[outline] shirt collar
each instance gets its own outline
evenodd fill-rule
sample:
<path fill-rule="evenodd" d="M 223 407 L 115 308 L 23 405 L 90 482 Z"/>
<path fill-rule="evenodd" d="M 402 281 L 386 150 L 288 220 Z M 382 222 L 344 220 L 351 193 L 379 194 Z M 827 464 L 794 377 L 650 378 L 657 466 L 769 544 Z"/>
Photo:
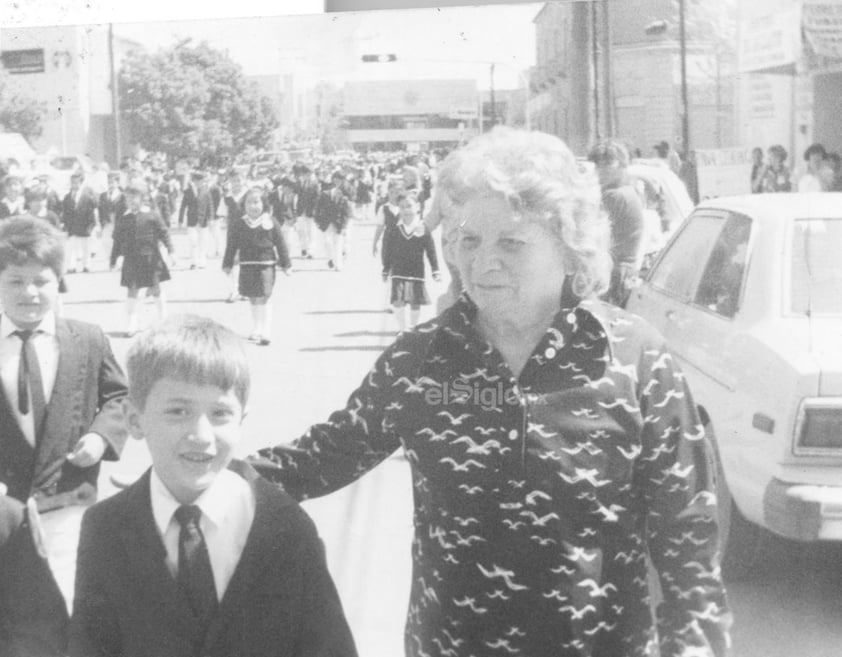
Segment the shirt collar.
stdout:
<path fill-rule="evenodd" d="M 605 337 L 605 346 L 609 360 L 614 360 L 612 344 L 616 340 L 613 328 L 616 322 L 614 307 L 595 298 L 580 299 L 565 291 L 560 298 L 559 310 L 547 331 L 569 327 L 596 335 L 601 331 Z M 467 293 L 463 291 L 455 303 L 441 314 L 435 336 L 448 335 L 466 340 L 473 335 L 478 337 L 473 324 L 478 309 Z"/>
<path fill-rule="evenodd" d="M 56 317 L 54 311 L 49 311 L 44 317 L 41 322 L 34 330 L 50 335 L 56 335 Z M 7 338 L 17 331 L 22 329 L 18 326 L 6 315 L 0 315 L 1 320 L 0 323 L 0 337 Z"/>
<path fill-rule="evenodd" d="M 220 526 L 225 518 L 231 501 L 237 499 L 236 495 L 231 493 L 236 489 L 246 483 L 241 477 L 230 470 L 226 469 L 219 472 L 211 484 L 192 504 L 199 507 L 206 518 L 216 527 Z M 171 522 L 175 512 L 182 504 L 172 494 L 160 478 L 153 467 L 150 476 L 150 494 L 153 516 L 157 527 L 163 537 Z"/>

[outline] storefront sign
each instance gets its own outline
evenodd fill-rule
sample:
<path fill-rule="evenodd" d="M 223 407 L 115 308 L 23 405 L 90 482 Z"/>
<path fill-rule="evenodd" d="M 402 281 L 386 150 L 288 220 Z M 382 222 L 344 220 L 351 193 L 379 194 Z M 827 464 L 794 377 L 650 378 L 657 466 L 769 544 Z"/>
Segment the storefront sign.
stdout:
<path fill-rule="evenodd" d="M 842 58 L 842 0 L 803 0 L 802 13 L 802 26 L 805 37 L 814 52 L 818 55 L 831 58 Z"/>
<path fill-rule="evenodd" d="M 695 149 L 699 192 L 701 199 L 750 193 L 751 159 L 751 151 L 747 148 L 733 148 L 729 149 Z"/>
<path fill-rule="evenodd" d="M 748 16 L 741 21 L 739 47 L 739 72 L 749 72 L 770 71 L 795 64 L 800 50 L 800 20 L 797 6 L 771 13 Z"/>
<path fill-rule="evenodd" d="M 45 71 L 44 49 L 28 49 L 26 50 L 12 50 L 0 52 L 0 61 L 2 61 L 2 67 L 9 73 L 15 75 L 19 74 L 42 73 Z"/>

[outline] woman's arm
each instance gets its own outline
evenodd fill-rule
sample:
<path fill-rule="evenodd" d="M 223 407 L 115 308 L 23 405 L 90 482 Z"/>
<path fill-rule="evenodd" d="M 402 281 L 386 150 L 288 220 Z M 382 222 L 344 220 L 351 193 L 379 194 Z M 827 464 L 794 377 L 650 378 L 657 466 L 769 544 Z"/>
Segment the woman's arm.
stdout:
<path fill-rule="evenodd" d="M 302 436 L 290 444 L 283 444 L 261 450 L 251 463 L 263 477 L 283 485 L 287 492 L 299 500 L 328 494 L 352 482 L 384 460 L 401 446 L 398 436 L 387 422 L 385 408 L 397 398 L 395 384 L 402 374 L 409 373 L 409 367 L 398 367 L 398 364 L 409 364 L 411 358 L 396 349 L 397 342 L 382 354 L 360 385 L 350 396 L 344 409 L 333 412 L 326 422 L 314 425 Z M 400 352 L 400 359 L 394 356 Z"/>
<path fill-rule="evenodd" d="M 644 423 L 641 439 L 643 451 L 638 459 L 635 482 L 647 508 L 647 541 L 654 566 L 659 578 L 664 599 L 657 609 L 662 657 L 679 657 L 690 646 L 709 650 L 705 654 L 718 657 L 726 655 L 732 616 L 728 608 L 719 565 L 717 512 L 711 448 L 684 377 L 671 355 L 664 348 L 652 348 L 644 352 L 640 368 L 642 393 L 640 405 Z"/>

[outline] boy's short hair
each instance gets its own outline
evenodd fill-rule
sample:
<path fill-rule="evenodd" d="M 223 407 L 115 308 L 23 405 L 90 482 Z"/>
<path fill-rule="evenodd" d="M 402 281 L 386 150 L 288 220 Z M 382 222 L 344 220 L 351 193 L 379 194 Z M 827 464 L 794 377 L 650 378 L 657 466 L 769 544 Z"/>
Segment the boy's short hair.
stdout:
<path fill-rule="evenodd" d="M 53 270 L 58 279 L 62 277 L 65 257 L 65 235 L 46 220 L 27 216 L 10 217 L 0 222 L 0 272 L 10 265 L 22 265 L 32 262 L 36 262 Z"/>
<path fill-rule="evenodd" d="M 128 396 L 138 409 L 143 409 L 151 390 L 157 381 L 166 378 L 203 385 L 214 385 L 225 391 L 233 390 L 244 408 L 251 388 L 248 362 L 242 339 L 231 330 L 211 319 L 195 315 L 175 316 L 140 334 L 130 348 L 127 357 Z"/>

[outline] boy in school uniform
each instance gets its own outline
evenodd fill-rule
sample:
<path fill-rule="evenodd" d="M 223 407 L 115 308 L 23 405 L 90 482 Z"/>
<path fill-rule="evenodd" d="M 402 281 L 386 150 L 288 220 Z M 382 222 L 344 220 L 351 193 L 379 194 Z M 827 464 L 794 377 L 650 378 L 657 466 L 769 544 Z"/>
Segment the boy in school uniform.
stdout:
<path fill-rule="evenodd" d="M 71 657 L 176 655 L 180 656 L 323 657 L 354 657 L 356 650 L 313 522 L 288 495 L 259 477 L 247 464 L 231 459 L 241 440 L 241 427 L 249 390 L 248 364 L 241 338 L 209 319 L 189 316 L 172 319 L 138 336 L 127 357 L 129 384 L 127 416 L 132 436 L 147 440 L 153 467 L 127 489 L 87 510 L 83 519 L 78 552 L 74 609 L 71 621 L 69 653 Z"/>
<path fill-rule="evenodd" d="M 50 569 L 41 545 L 35 509 L 0 492 L 0 657 L 60 657 L 65 654 L 67 635 L 68 614 L 64 600 Z"/>
<path fill-rule="evenodd" d="M 103 330 L 93 324 L 59 317 L 56 311 L 64 261 L 64 235 L 42 218 L 14 217 L 0 222 L 0 419 L 0 483 L 6 486 L 8 495 L 24 502 L 33 495 L 42 511 L 70 504 L 94 502 L 100 459 L 117 460 L 128 435 L 123 413 L 126 383 Z"/>

